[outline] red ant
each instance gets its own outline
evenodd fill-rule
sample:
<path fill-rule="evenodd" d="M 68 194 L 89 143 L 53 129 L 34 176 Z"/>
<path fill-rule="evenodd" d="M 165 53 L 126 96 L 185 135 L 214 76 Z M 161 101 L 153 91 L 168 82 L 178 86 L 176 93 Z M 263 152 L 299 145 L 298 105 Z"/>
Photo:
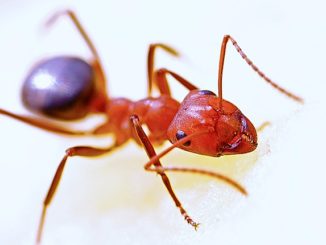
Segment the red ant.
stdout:
<path fill-rule="evenodd" d="M 26 79 L 23 86 L 22 99 L 27 108 L 40 114 L 58 119 L 69 120 L 80 119 L 91 113 L 101 113 L 107 116 L 107 121 L 90 132 L 74 131 L 40 119 L 19 115 L 0 109 L 0 113 L 40 128 L 57 133 L 72 135 L 82 135 L 89 134 L 96 135 L 112 133 L 115 138 L 115 144 L 106 148 L 99 148 L 88 146 L 77 146 L 68 148 L 57 169 L 43 204 L 43 208 L 37 234 L 37 243 L 40 243 L 47 209 L 59 184 L 67 159 L 74 156 L 91 157 L 102 155 L 112 151 L 132 139 L 144 147 L 150 160 L 144 167 L 146 171 L 157 172 L 160 176 L 174 202 L 187 222 L 196 229 L 198 225 L 188 214 L 175 194 L 166 173 L 168 171 L 185 172 L 210 176 L 225 181 L 246 196 L 246 191 L 240 184 L 224 175 L 214 172 L 195 168 L 177 167 L 163 167 L 159 159 L 176 147 L 199 154 L 217 157 L 227 155 L 247 153 L 257 149 L 257 136 L 256 129 L 247 117 L 233 104 L 223 99 L 222 94 L 222 82 L 225 54 L 228 41 L 230 41 L 241 56 L 258 75 L 275 88 L 297 102 L 303 103 L 303 99 L 280 87 L 262 73 L 244 53 L 235 40 L 229 35 L 224 36 L 222 43 L 219 62 L 218 81 L 218 95 L 208 90 L 201 90 L 179 75 L 167 69 L 154 70 L 154 56 L 156 48 L 160 48 L 177 57 L 179 52 L 164 44 L 150 44 L 148 55 L 148 97 L 135 102 L 125 98 L 109 98 L 106 92 L 106 80 L 97 51 L 74 13 L 68 9 L 54 14 L 46 24 L 51 25 L 60 16 L 65 15 L 70 18 L 85 41 L 93 55 L 93 60 L 89 62 L 73 57 L 60 56 L 44 60 L 36 65 Z M 170 90 L 167 79 L 168 74 L 190 91 L 181 104 L 171 97 Z M 160 144 L 168 139 L 173 145 L 157 155 L 152 144 Z M 160 97 L 151 97 L 154 85 L 160 93 Z M 147 125 L 149 132 L 149 137 L 144 131 L 142 125 Z"/>

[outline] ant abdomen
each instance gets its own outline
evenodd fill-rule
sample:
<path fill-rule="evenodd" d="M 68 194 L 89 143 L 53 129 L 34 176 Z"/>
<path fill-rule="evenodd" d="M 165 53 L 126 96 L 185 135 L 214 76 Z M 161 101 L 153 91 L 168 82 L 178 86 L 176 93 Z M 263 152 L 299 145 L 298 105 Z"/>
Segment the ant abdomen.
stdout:
<path fill-rule="evenodd" d="M 83 118 L 89 111 L 88 105 L 93 95 L 95 87 L 95 77 L 93 69 L 89 64 L 80 58 L 64 56 L 59 56 L 39 62 L 31 71 L 24 82 L 22 90 L 22 99 L 25 106 L 32 111 L 58 119 L 71 120 Z"/>

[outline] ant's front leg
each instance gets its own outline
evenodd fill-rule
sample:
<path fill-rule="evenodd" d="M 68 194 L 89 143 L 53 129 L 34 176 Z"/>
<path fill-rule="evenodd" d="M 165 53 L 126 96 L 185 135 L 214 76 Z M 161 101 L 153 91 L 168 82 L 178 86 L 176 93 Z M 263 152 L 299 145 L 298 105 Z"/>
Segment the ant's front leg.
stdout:
<path fill-rule="evenodd" d="M 261 132 L 267 127 L 271 125 L 272 124 L 268 121 L 264 122 L 260 125 L 260 126 L 256 128 L 257 132 Z"/>
<path fill-rule="evenodd" d="M 37 234 L 36 244 L 40 244 L 44 225 L 46 214 L 47 209 L 51 202 L 61 179 L 65 166 L 69 157 L 77 156 L 86 157 L 94 157 L 99 156 L 105 154 L 114 150 L 119 146 L 118 144 L 114 144 L 113 146 L 105 148 L 97 148 L 86 146 L 79 146 L 68 148 L 56 171 L 49 189 L 43 203 L 43 207 L 41 216 L 38 229 Z"/>
<path fill-rule="evenodd" d="M 187 136 L 177 141 L 172 145 L 160 153 L 156 154 L 152 145 L 140 124 L 137 116 L 133 115 L 130 119 L 137 133 L 137 135 L 144 146 L 149 157 L 150 157 L 150 161 L 144 165 L 145 170 L 158 173 L 159 174 L 165 174 L 166 171 L 180 172 L 187 173 L 198 174 L 208 176 L 225 182 L 230 185 L 244 195 L 248 195 L 246 189 L 240 184 L 236 181 L 220 173 L 202 169 L 181 167 L 163 167 L 159 160 L 162 157 L 167 154 L 172 150 L 177 147 L 178 147 L 194 137 L 201 134 L 207 133 L 210 131 L 206 130 L 200 131 L 196 133 Z M 154 168 L 151 167 L 154 165 Z"/>
<path fill-rule="evenodd" d="M 164 184 L 173 200 L 175 204 L 186 221 L 196 229 L 198 229 L 197 228 L 199 224 L 193 221 L 193 220 L 188 214 L 175 194 L 168 177 L 164 172 L 165 171 L 160 171 L 158 170 L 164 168 L 158 159 L 157 161 L 153 162 L 153 165 L 157 168 L 156 172 L 160 175 L 162 179 Z M 140 141 L 143 145 L 149 158 L 153 158 L 156 154 L 156 153 L 153 146 L 150 141 L 140 124 L 138 116 L 134 115 L 130 117 L 130 121 Z M 147 170 L 146 167 L 145 170 Z"/>
<path fill-rule="evenodd" d="M 144 167 L 147 171 L 156 172 L 166 172 L 164 171 L 179 172 L 197 174 L 198 174 L 215 178 L 215 179 L 220 180 L 230 185 L 244 195 L 247 195 L 247 192 L 245 188 L 240 184 L 236 181 L 227 176 L 220 173 L 202 169 L 193 168 L 179 167 L 175 167 L 173 166 L 169 167 L 155 166 L 155 162 L 159 161 L 160 158 L 167 154 L 172 150 L 177 147 L 178 147 L 186 142 L 190 139 L 196 135 L 194 134 L 185 137 L 177 141 L 172 145 L 160 153 L 151 157 L 150 161 L 146 163 Z M 155 168 L 153 169 L 152 167 L 154 164 Z"/>

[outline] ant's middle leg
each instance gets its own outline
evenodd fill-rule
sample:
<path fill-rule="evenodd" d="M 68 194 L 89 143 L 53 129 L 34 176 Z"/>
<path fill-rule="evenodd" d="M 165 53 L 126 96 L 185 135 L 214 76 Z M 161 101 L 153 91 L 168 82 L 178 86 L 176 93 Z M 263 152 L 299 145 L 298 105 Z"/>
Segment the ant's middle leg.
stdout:
<path fill-rule="evenodd" d="M 110 124 L 107 120 L 103 124 L 99 125 L 92 130 L 88 131 L 78 131 L 59 125 L 48 120 L 45 120 L 41 118 L 39 118 L 28 116 L 16 114 L 6 110 L 0 108 L 0 114 L 4 115 L 17 120 L 19 121 L 43 130 L 50 132 L 64 135 L 75 136 L 97 135 L 102 135 L 106 134 L 111 133 Z"/>
<path fill-rule="evenodd" d="M 175 194 L 168 177 L 164 172 L 165 171 L 156 171 L 161 177 L 165 186 L 167 189 L 175 204 L 186 221 L 196 229 L 198 229 L 197 228 L 199 224 L 193 221 L 193 220 L 188 214 Z M 156 153 L 149 139 L 140 124 L 138 116 L 134 115 L 130 117 L 130 121 L 139 139 L 143 145 L 149 158 L 156 156 Z M 163 167 L 159 160 L 156 161 L 152 164 L 157 168 L 163 168 Z"/>
<path fill-rule="evenodd" d="M 147 59 L 148 87 L 148 96 L 150 96 L 152 92 L 153 87 L 155 86 L 159 87 L 154 76 L 154 63 L 155 51 L 159 48 L 176 57 L 179 57 L 180 55 L 175 49 L 165 44 L 159 43 L 154 43 L 156 44 L 151 44 L 149 47 Z M 166 85 L 166 94 L 170 94 L 170 90 L 167 84 Z M 161 91 L 160 87 L 159 90 Z"/>
<path fill-rule="evenodd" d="M 175 79 L 188 89 L 190 90 L 197 89 L 197 87 L 190 83 L 190 82 L 183 78 L 179 75 L 169 70 L 165 69 L 161 69 L 157 70 L 154 68 L 154 64 L 155 50 L 158 48 L 160 48 L 172 55 L 178 57 L 181 55 L 173 48 L 165 44 L 159 43 L 155 43 L 157 44 L 151 44 L 148 51 L 147 67 L 148 75 L 148 96 L 150 96 L 152 92 L 153 87 L 156 86 L 161 94 L 164 94 L 171 95 L 170 89 L 168 83 L 166 76 L 169 75 L 173 76 Z"/>
<path fill-rule="evenodd" d="M 187 89 L 189 90 L 189 91 L 198 89 L 197 87 L 187 80 L 181 76 L 174 72 L 165 68 L 162 68 L 155 71 L 153 76 L 156 83 L 159 89 L 161 94 L 166 94 L 171 95 L 167 79 L 167 75 L 169 75 L 173 77 L 177 81 Z"/>
<path fill-rule="evenodd" d="M 111 151 L 116 149 L 116 148 L 121 145 L 115 144 L 113 146 L 105 148 L 97 148 L 86 146 L 79 146 L 68 148 L 63 158 L 58 166 L 49 189 L 43 203 L 43 207 L 41 216 L 37 233 L 37 238 L 35 243 L 40 244 L 41 239 L 46 216 L 46 213 L 47 209 L 51 202 L 53 198 L 62 176 L 65 166 L 67 162 L 68 158 L 75 156 L 88 157 L 94 157 L 102 155 L 111 152 Z"/>

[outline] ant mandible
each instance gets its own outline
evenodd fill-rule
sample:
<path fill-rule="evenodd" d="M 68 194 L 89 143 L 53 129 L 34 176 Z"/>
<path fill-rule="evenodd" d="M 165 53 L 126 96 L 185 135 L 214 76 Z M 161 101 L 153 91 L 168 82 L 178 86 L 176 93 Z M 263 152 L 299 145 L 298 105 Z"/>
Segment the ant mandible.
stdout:
<path fill-rule="evenodd" d="M 89 146 L 77 146 L 68 148 L 56 171 L 49 189 L 43 203 L 43 207 L 37 234 L 36 242 L 40 244 L 47 209 L 52 200 L 59 183 L 68 158 L 75 156 L 90 157 L 99 156 L 110 152 L 132 139 L 144 147 L 150 160 L 144 167 L 146 171 L 155 172 L 161 176 L 162 180 L 175 204 L 186 221 L 196 229 L 198 225 L 188 214 L 174 192 L 168 177 L 165 172 L 169 171 L 199 174 L 205 175 L 225 181 L 243 194 L 247 194 L 246 190 L 237 182 L 219 173 L 202 169 L 181 167 L 164 167 L 159 159 L 176 147 L 198 154 L 217 157 L 225 155 L 248 153 L 256 149 L 257 145 L 257 136 L 256 129 L 247 117 L 233 104 L 223 99 L 222 94 L 222 82 L 224 62 L 227 44 L 229 40 L 241 56 L 258 75 L 275 88 L 297 102 L 303 103 L 303 99 L 282 88 L 270 79 L 254 65 L 231 36 L 225 35 L 222 42 L 220 54 L 218 76 L 218 95 L 208 90 L 200 90 L 191 83 L 176 73 L 166 69 L 154 70 L 154 56 L 156 48 L 161 48 L 172 55 L 179 56 L 178 52 L 165 44 L 150 44 L 148 55 L 148 97 L 135 102 L 125 98 L 110 98 L 106 91 L 106 80 L 98 53 L 95 47 L 74 13 L 70 10 L 56 12 L 45 24 L 50 25 L 60 16 L 65 15 L 70 18 L 88 46 L 93 56 L 92 62 L 87 62 L 77 57 L 60 56 L 44 60 L 35 66 L 25 80 L 22 93 L 22 98 L 25 105 L 30 110 L 56 119 L 69 120 L 80 119 L 91 113 L 103 113 L 107 119 L 104 124 L 98 126 L 90 132 L 78 131 L 73 131 L 45 120 L 15 114 L 6 110 L 0 109 L 0 113 L 39 128 L 52 132 L 71 135 L 87 135 L 114 134 L 115 144 L 106 148 L 100 148 Z M 172 98 L 167 79 L 168 74 L 190 91 L 181 104 Z M 161 144 L 168 139 L 173 144 L 158 155 L 151 144 Z M 151 97 L 154 86 L 161 94 L 157 97 Z M 149 135 L 143 130 L 143 124 L 148 127 Z"/>

